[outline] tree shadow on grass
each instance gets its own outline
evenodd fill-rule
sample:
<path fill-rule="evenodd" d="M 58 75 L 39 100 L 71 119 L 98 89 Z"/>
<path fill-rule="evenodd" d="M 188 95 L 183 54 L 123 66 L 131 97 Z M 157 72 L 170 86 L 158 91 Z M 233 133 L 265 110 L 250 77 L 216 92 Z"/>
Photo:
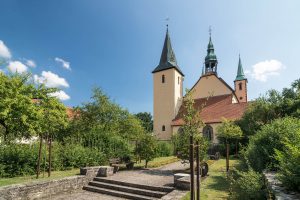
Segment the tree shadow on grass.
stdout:
<path fill-rule="evenodd" d="M 211 179 L 212 183 L 206 185 L 206 189 L 209 189 L 223 191 L 227 191 L 229 188 L 230 183 L 229 182 L 227 179 L 225 174 L 220 176 L 216 176 L 208 177 Z"/>

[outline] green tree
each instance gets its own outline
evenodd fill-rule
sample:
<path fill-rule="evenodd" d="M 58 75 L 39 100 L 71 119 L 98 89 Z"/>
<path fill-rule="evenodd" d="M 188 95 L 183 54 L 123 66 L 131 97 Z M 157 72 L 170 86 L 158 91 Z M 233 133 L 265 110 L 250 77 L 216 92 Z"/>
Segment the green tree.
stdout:
<path fill-rule="evenodd" d="M 224 119 L 221 125 L 217 127 L 218 137 L 219 138 L 224 140 L 226 145 L 226 169 L 227 173 L 229 169 L 229 146 L 230 140 L 238 139 L 242 137 L 242 132 L 240 127 L 234 124 L 234 122 Z"/>
<path fill-rule="evenodd" d="M 41 119 L 41 126 L 44 132 L 44 135 L 46 135 L 48 140 L 48 145 L 49 145 L 48 149 L 49 153 L 48 163 L 48 176 L 52 175 L 51 174 L 51 170 L 52 150 L 52 143 L 53 139 L 57 137 L 58 134 L 62 133 L 62 130 L 66 128 L 68 124 L 68 120 L 65 106 L 55 97 L 50 96 L 50 94 L 46 94 L 42 100 L 41 98 L 40 105 L 40 109 L 42 109 L 43 116 Z"/>
<path fill-rule="evenodd" d="M 300 130 L 298 130 L 298 132 L 294 134 L 293 138 L 284 137 L 282 142 L 283 144 L 282 150 L 279 150 L 275 149 L 275 159 L 276 159 L 278 163 L 277 168 L 278 166 L 278 177 L 282 182 L 288 189 L 300 191 Z"/>
<path fill-rule="evenodd" d="M 281 93 L 275 90 L 270 90 L 263 96 L 257 99 L 253 102 L 250 102 L 248 107 L 241 120 L 237 121 L 242 130 L 245 136 L 245 140 L 244 143 L 248 143 L 250 136 L 255 134 L 266 124 L 271 123 L 275 119 L 281 118 L 287 116 L 300 117 L 300 78 L 292 83 L 290 88 L 284 88 Z"/>
<path fill-rule="evenodd" d="M 0 72 L 0 97 L 1 95 L 0 104 L 0 123 L 3 141 L 5 142 L 9 142 L 16 139 L 25 138 L 29 138 L 34 135 L 36 135 L 38 128 L 38 111 L 32 100 L 35 94 L 34 85 L 29 83 L 30 79 L 30 75 L 26 74 L 18 74 L 6 75 Z"/>
<path fill-rule="evenodd" d="M 153 121 L 151 113 L 145 112 L 140 112 L 134 115 L 136 116 L 136 117 L 141 120 L 142 124 L 142 125 L 146 131 L 150 133 L 153 132 Z"/>
<path fill-rule="evenodd" d="M 82 106 L 75 108 L 74 113 L 76 113 L 66 133 L 66 137 L 60 138 L 58 139 L 64 143 L 79 143 L 85 147 L 96 148 L 107 156 L 107 158 L 116 157 L 128 157 L 134 150 L 134 143 L 145 131 L 139 119 L 134 116 L 114 102 L 99 88 L 94 88 L 91 101 L 82 105 Z"/>
<path fill-rule="evenodd" d="M 186 90 L 186 95 L 184 98 L 183 104 L 185 112 L 184 112 L 183 116 L 184 124 L 179 130 L 177 134 L 178 135 L 173 136 L 172 139 L 175 146 L 178 157 L 184 161 L 189 160 L 190 156 L 189 154 L 190 152 L 190 136 L 193 136 L 193 141 L 198 141 L 201 147 L 200 150 L 200 160 L 203 160 L 205 154 L 206 154 L 208 146 L 208 142 L 207 141 L 200 132 L 199 130 L 204 126 L 204 124 L 201 119 L 200 114 L 204 105 L 203 106 L 199 108 L 195 108 L 195 105 L 194 100 L 192 97 L 192 93 L 188 90 Z"/>
<path fill-rule="evenodd" d="M 39 177 L 40 169 L 41 156 L 43 140 L 45 139 L 49 145 L 48 149 L 49 153 L 48 162 L 49 162 L 48 167 L 48 176 L 51 175 L 52 145 L 53 138 L 56 138 L 59 134 L 63 133 L 63 131 L 66 127 L 68 123 L 67 115 L 65 106 L 55 97 L 51 94 L 59 90 L 56 88 L 48 88 L 43 84 L 39 84 L 35 89 L 34 94 L 35 92 L 35 98 L 33 100 L 35 107 L 38 111 L 38 121 L 37 119 L 38 126 L 37 133 L 40 140 L 38 157 L 37 164 L 37 178 Z"/>
<path fill-rule="evenodd" d="M 274 170 L 278 169 L 278 161 L 280 160 L 275 159 L 275 150 L 282 152 L 286 148 L 285 143 L 289 137 L 289 141 L 298 141 L 298 136 L 300 129 L 300 120 L 295 118 L 287 117 L 286 118 L 276 119 L 272 123 L 264 125 L 255 135 L 250 138 L 249 144 L 245 150 L 242 154 L 245 161 L 250 167 L 259 172 L 261 172 L 267 168 Z"/>
<path fill-rule="evenodd" d="M 153 135 L 148 134 L 144 134 L 140 140 L 138 142 L 137 149 L 136 147 L 136 152 L 139 156 L 141 159 L 145 160 L 145 168 L 147 168 L 148 164 L 148 162 L 155 158 L 157 154 L 157 142 Z"/>

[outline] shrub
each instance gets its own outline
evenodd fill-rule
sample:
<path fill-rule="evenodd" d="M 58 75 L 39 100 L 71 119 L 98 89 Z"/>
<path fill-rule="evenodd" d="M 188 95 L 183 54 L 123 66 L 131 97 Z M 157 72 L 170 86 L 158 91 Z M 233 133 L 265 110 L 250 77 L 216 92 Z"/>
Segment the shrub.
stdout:
<path fill-rule="evenodd" d="M 170 156 L 173 155 L 173 147 L 171 143 L 169 142 L 163 141 L 159 141 L 158 143 L 157 156 L 162 157 Z"/>
<path fill-rule="evenodd" d="M 247 200 L 256 200 L 265 199 L 265 194 L 264 190 L 265 186 L 264 185 L 263 176 L 260 174 L 252 170 L 248 170 L 250 171 L 244 172 L 236 171 L 235 180 L 231 176 L 231 185 L 230 190 L 231 194 L 230 195 L 230 199 Z"/>
<path fill-rule="evenodd" d="M 37 158 L 38 146 L 35 144 L 31 145 L 19 144 L 11 144 L 9 145 L 1 145 L 0 148 L 0 176 L 3 177 L 10 177 L 27 175 L 31 175 L 35 173 L 36 163 Z"/>
<path fill-rule="evenodd" d="M 137 155 L 142 159 L 146 160 L 145 161 L 145 166 L 147 169 L 148 162 L 152 160 L 156 157 L 157 153 L 157 142 L 153 135 L 148 134 L 144 134 L 138 143 L 136 150 Z"/>
<path fill-rule="evenodd" d="M 300 191 L 300 130 L 297 135 L 296 133 L 296 138 L 292 140 L 289 139 L 291 138 L 285 138 L 284 147 L 282 151 L 276 150 L 275 151 L 276 154 L 275 159 L 279 162 L 278 166 L 279 170 L 278 173 L 278 177 L 287 188 L 292 190 L 296 190 Z"/>
<path fill-rule="evenodd" d="M 267 168 L 273 169 L 277 170 L 278 162 L 275 158 L 275 149 L 282 151 L 284 147 L 284 142 L 285 138 L 290 138 L 291 141 L 295 139 L 298 131 L 300 131 L 300 119 L 297 119 L 288 117 L 286 118 L 278 119 L 274 121 L 270 124 L 264 125 L 260 131 L 256 134 L 250 138 L 249 144 L 246 150 L 242 153 L 245 160 L 253 169 L 257 171 L 261 171 Z"/>
<path fill-rule="evenodd" d="M 31 145 L 25 144 L 18 144 L 0 145 L 0 177 L 13 177 L 18 176 L 31 175 L 35 174 L 38 154 L 38 150 L 39 144 L 35 143 Z M 72 168 L 77 168 L 81 167 L 90 166 L 102 165 L 106 163 L 106 158 L 102 152 L 95 148 L 85 148 L 82 146 L 75 144 L 70 144 L 62 145 L 58 143 L 53 143 L 52 160 L 52 170 L 64 170 Z M 41 170 L 48 169 L 48 162 L 45 162 L 44 158 L 48 159 L 48 151 L 47 153 L 43 147 L 42 154 Z"/>

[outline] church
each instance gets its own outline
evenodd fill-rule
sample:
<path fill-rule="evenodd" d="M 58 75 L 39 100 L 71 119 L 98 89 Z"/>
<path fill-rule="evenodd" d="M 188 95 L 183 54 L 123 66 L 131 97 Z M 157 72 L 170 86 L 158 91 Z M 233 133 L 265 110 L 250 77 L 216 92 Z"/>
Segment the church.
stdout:
<path fill-rule="evenodd" d="M 195 103 L 195 108 L 201 110 L 200 116 L 205 125 L 200 132 L 213 143 L 218 143 L 217 134 L 217 126 L 221 124 L 223 119 L 234 120 L 240 119 L 245 111 L 248 103 L 247 94 L 247 79 L 244 74 L 241 59 L 239 58 L 236 77 L 234 81 L 234 89 L 220 77 L 218 75 L 218 62 L 213 43 L 210 34 L 209 41 L 207 48 L 207 54 L 205 58 L 202 73 L 198 80 L 190 90 Z M 183 82 L 185 77 L 183 72 L 177 63 L 175 54 L 171 44 L 169 33 L 167 29 L 162 52 L 159 64 L 152 72 L 153 76 L 153 131 L 155 136 L 160 140 L 170 140 L 173 135 L 180 131 L 180 127 L 184 124 L 183 117 L 184 113 L 183 98 Z"/>

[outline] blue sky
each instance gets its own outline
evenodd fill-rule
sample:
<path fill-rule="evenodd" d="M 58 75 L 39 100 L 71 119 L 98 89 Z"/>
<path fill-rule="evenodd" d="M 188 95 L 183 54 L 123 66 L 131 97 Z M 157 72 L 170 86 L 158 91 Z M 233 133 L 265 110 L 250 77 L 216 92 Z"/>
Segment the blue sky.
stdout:
<path fill-rule="evenodd" d="M 152 76 L 151 72 L 157 65 L 159 61 L 166 29 L 166 18 L 169 17 L 169 29 L 173 47 L 177 58 L 178 63 L 185 75 L 184 87 L 189 88 L 197 81 L 200 76 L 208 41 L 208 27 L 212 26 L 212 37 L 219 63 L 218 68 L 218 74 L 232 86 L 236 73 L 239 53 L 240 52 L 244 69 L 247 73 L 249 98 L 254 99 L 272 88 L 280 90 L 284 87 L 288 87 L 293 80 L 299 78 L 300 72 L 299 58 L 300 48 L 300 1 L 296 0 L 283 1 L 277 0 L 252 1 L 240 0 L 209 0 L 205 1 L 155 0 L 148 1 L 134 0 L 112 0 L 108 1 L 96 0 L 25 0 L 2 0 L 0 16 L 0 56 L 8 62 L 0 67 L 1 71 L 15 70 L 28 71 L 35 75 L 36 81 L 50 80 L 48 86 L 59 86 L 65 93 L 59 95 L 65 99 L 64 103 L 69 106 L 75 106 L 88 101 L 91 95 L 91 89 L 96 86 L 100 87 L 116 102 L 132 112 L 148 111 L 152 113 Z"/>

